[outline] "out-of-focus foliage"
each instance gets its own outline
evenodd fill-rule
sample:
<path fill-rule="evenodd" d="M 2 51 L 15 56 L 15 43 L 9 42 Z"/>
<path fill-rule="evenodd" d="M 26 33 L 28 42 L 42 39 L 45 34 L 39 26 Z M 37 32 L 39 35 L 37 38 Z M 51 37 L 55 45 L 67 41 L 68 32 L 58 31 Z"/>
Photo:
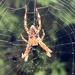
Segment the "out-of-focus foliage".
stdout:
<path fill-rule="evenodd" d="M 74 16 L 75 18 L 74 11 L 74 7 L 75 1 L 73 0 L 68 1 L 54 0 L 37 0 L 37 3 L 42 4 L 40 5 L 52 8 L 48 11 L 53 12 L 51 13 L 57 17 L 57 18 L 61 19 L 64 23 L 68 25 L 68 24 L 73 23 L 75 23 L 75 21 Z M 14 1 L 10 0 L 5 0 L 6 6 L 11 7 L 9 6 L 19 8 L 23 6 L 24 7 L 26 2 L 27 6 L 28 5 L 30 1 L 30 0 L 29 1 L 21 0 L 15 0 L 17 1 L 13 0 Z M 32 1 L 33 1 L 34 0 L 32 0 Z"/>
<path fill-rule="evenodd" d="M 75 23 L 75 18 L 74 20 L 75 17 L 74 12 L 75 14 L 74 10 L 74 6 L 75 2 L 74 0 L 68 1 L 63 1 L 59 0 L 61 1 L 57 0 L 37 0 L 37 2 L 44 6 L 46 6 L 52 8 L 48 11 L 52 12 L 53 16 L 54 15 L 61 20 L 66 24 L 67 24 L 67 25 L 71 23 Z"/>
<path fill-rule="evenodd" d="M 25 5 L 25 0 L 5 0 L 6 6 L 11 7 L 17 7 L 15 8 L 21 7 Z"/>
<path fill-rule="evenodd" d="M 7 63 L 2 60 L 7 57 L 5 55 L 4 53 L 5 51 L 7 53 L 9 51 L 10 51 L 9 53 L 11 53 L 9 57 L 12 57 L 8 59 L 10 60 L 9 62 L 13 64 L 11 65 L 10 65 L 8 73 L 10 72 L 10 67 L 12 71 L 13 68 L 11 67 L 13 66 L 17 69 L 15 71 L 13 70 L 14 73 L 12 75 L 15 73 L 15 75 L 18 75 L 17 73 L 19 70 L 22 71 L 19 69 L 23 69 L 21 70 L 25 72 L 24 73 L 28 72 L 28 70 L 30 71 L 34 66 L 34 70 L 36 70 L 35 73 L 32 74 L 39 75 L 46 75 L 44 74 L 48 75 L 45 73 L 48 73 L 48 71 L 52 73 L 47 74 L 49 75 L 49 74 L 52 75 L 67 75 L 65 68 L 65 64 L 54 59 L 54 58 L 52 59 L 56 60 L 51 63 L 49 59 L 48 61 L 49 58 L 47 58 L 46 53 L 42 55 L 43 54 L 40 54 L 42 50 L 40 49 L 38 50 L 39 58 L 35 61 L 38 62 L 38 65 L 34 65 L 36 64 L 35 62 L 33 66 L 33 62 L 28 61 L 26 64 L 23 60 L 22 62 L 23 62 L 21 65 L 23 66 L 19 66 L 15 67 L 17 65 L 15 64 L 14 64 L 11 59 L 13 58 L 13 54 L 15 56 L 19 55 L 17 56 L 20 56 L 20 52 L 18 51 L 20 51 L 24 48 L 20 47 L 22 48 L 15 46 L 13 48 L 13 45 L 10 49 L 10 47 L 5 49 L 4 52 L 1 51 L 4 51 L 2 50 L 0 50 L 0 52 L 1 53 L 0 56 L 1 56 L 0 59 L 0 69 L 2 69 L 1 75 L 4 75 L 5 72 L 6 74 L 5 70 L 6 72 L 5 68 L 3 71 L 2 67 L 4 68 L 4 65 Z M 2 34 L 5 34 L 10 36 L 9 38 L 11 37 L 15 41 L 14 37 L 12 35 L 8 34 L 8 31 L 12 32 L 15 36 L 16 35 L 17 40 L 21 38 L 19 34 L 20 32 L 21 34 L 24 30 L 24 29 L 17 24 L 21 23 L 20 24 L 22 23 L 21 19 L 22 19 L 24 13 L 18 14 L 20 13 L 19 11 L 17 15 L 14 14 L 18 12 L 16 12 L 12 14 L 8 9 L 7 11 L 6 8 L 7 5 L 7 9 L 10 7 L 12 7 L 16 9 L 17 8 L 24 7 L 25 5 L 25 1 L 23 0 L 4 0 L 5 6 L 2 8 L 0 8 L 0 29 L 2 30 Z M 58 19 L 64 22 L 65 24 L 63 25 L 69 25 L 71 23 L 75 23 L 74 14 L 74 9 L 69 8 L 69 6 L 71 7 L 75 6 L 74 3 L 75 5 L 75 0 L 71 0 L 66 6 L 66 3 L 62 1 L 62 2 L 58 0 L 37 0 L 38 5 L 41 4 L 40 6 L 48 7 L 50 9 L 46 10 L 49 11 L 50 15 L 49 13 L 48 16 L 52 15 Z M 58 30 L 58 27 L 56 23 L 51 29 L 49 29 L 47 34 L 46 37 L 49 37 L 50 36 L 47 41 L 50 40 L 55 43 L 59 37 L 56 38 L 56 33 L 53 33 Z M 0 36 L 0 40 L 4 40 L 6 41 L 9 39 L 5 36 Z M 50 21 L 48 22 L 49 24 L 49 25 L 46 25 L 44 23 L 43 27 L 45 28 L 45 26 L 48 26 L 49 28 L 50 23 Z M 0 43 L 0 45 L 3 44 L 1 45 L 7 46 L 7 44 Z M 27 0 L 28 3 L 31 2 Z M 17 60 L 19 59 L 15 58 L 17 62 Z M 17 64 L 20 64 L 19 61 Z M 8 66 L 9 64 L 7 60 Z M 40 13 L 42 14 L 45 12 Z M 49 21 L 47 20 L 49 19 L 45 20 L 46 21 Z M 55 19 L 53 18 L 52 18 L 53 20 Z M 31 56 L 29 59 L 31 58 L 32 60 Z M 18 73 L 20 74 L 22 72 Z M 49 45 L 50 47 L 50 42 Z M 12 42 L 11 40 L 10 42 Z M 25 68 L 24 66 L 25 64 Z M 3 0 L 0 0 L 1 1 Z M 29 9 L 29 6 L 28 7 Z M 46 43 L 46 40 L 45 41 Z M 16 71 L 16 74 L 15 72 Z"/>
<path fill-rule="evenodd" d="M 69 4 L 73 4 L 71 5 L 75 7 L 75 0 L 71 0 L 71 3 Z"/>
<path fill-rule="evenodd" d="M 33 75 L 45 75 L 45 72 L 43 71 L 38 71 L 40 72 L 37 72 Z"/>
<path fill-rule="evenodd" d="M 63 63 L 61 63 L 57 60 L 56 60 L 51 64 L 50 65 L 50 66 L 48 64 L 48 68 L 49 67 L 51 68 L 49 73 L 47 74 L 50 75 L 67 75 L 66 71 L 65 70 L 65 64 Z M 44 75 L 48 73 L 45 71 L 40 71 L 38 72 L 37 72 L 33 75 Z"/>
<path fill-rule="evenodd" d="M 0 28 L 2 29 L 0 29 L 2 32 L 0 35 L 4 34 L 13 35 L 11 34 L 15 35 L 16 38 L 20 37 L 18 35 L 21 33 L 19 32 L 23 30 L 20 28 L 19 21 L 19 17 L 15 15 L 13 15 L 9 10 L 8 12 L 5 8 L 1 8 L 0 11 Z M 4 39 L 7 41 L 6 39 L 5 39 L 6 38 L 1 36 L 0 38 Z"/>
<path fill-rule="evenodd" d="M 0 75 L 5 75 L 5 71 L 6 71 L 4 67 L 5 67 L 5 64 L 3 59 L 4 55 L 4 53 L 0 48 Z"/>
<path fill-rule="evenodd" d="M 65 70 L 65 64 L 64 63 L 60 63 L 60 62 L 56 60 L 56 61 L 51 64 L 52 71 L 51 75 L 56 75 L 54 74 L 59 75 L 67 75 L 66 71 Z"/>
<path fill-rule="evenodd" d="M 19 22 L 18 16 L 17 18 L 15 15 L 13 15 L 4 8 L 1 8 L 0 11 L 0 20 L 1 18 L 0 23 L 0 27 L 3 31 L 4 33 L 5 29 L 7 31 L 8 30 L 9 31 L 10 30 L 12 32 L 16 32 L 16 31 L 18 27 L 18 25 L 16 25 L 16 21 Z"/>
<path fill-rule="evenodd" d="M 2 68 L 2 72 L 1 70 L 0 75 L 4 75 L 5 74 L 4 63 L 4 62 L 1 58 L 0 61 L 0 71 Z"/>
<path fill-rule="evenodd" d="M 38 0 L 36 1 L 40 4 L 42 4 L 42 6 L 47 6 L 52 3 L 57 3 L 59 1 L 57 0 Z"/>

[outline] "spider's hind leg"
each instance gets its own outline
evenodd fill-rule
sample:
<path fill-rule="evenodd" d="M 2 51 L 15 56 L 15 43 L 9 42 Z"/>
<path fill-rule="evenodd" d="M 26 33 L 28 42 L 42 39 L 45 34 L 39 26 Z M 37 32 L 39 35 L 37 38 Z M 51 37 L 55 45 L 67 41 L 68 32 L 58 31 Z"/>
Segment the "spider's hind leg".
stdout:
<path fill-rule="evenodd" d="M 39 46 L 40 45 L 43 49 L 44 50 L 45 50 L 47 54 L 47 56 L 51 57 L 52 50 L 47 47 L 41 40 L 42 39 L 38 39 Z"/>
<path fill-rule="evenodd" d="M 25 62 L 26 60 L 27 62 L 29 54 L 31 47 L 31 45 L 29 44 L 27 45 L 24 55 L 22 52 L 22 60 L 23 58 Z"/>

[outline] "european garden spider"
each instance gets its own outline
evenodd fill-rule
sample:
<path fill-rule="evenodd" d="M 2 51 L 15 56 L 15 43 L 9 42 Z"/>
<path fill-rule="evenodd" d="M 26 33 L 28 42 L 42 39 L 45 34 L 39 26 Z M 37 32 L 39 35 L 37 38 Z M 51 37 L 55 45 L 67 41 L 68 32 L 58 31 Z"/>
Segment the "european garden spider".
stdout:
<path fill-rule="evenodd" d="M 42 25 L 41 22 L 41 18 L 37 8 L 36 7 L 36 12 L 39 26 L 38 27 L 37 29 L 34 25 L 31 25 L 30 29 L 27 28 L 27 21 L 26 17 L 27 19 L 26 13 L 27 15 L 27 10 L 26 8 L 24 19 L 24 27 L 27 33 L 29 38 L 28 37 L 28 41 L 24 38 L 22 34 L 20 34 L 23 41 L 27 43 L 27 46 L 25 51 L 24 54 L 22 52 L 22 60 L 23 58 L 25 62 L 26 61 L 28 60 L 28 55 L 31 49 L 31 47 L 36 46 L 38 46 L 38 43 L 43 49 L 44 50 L 45 50 L 48 56 L 51 57 L 51 54 L 49 53 L 52 53 L 51 49 L 50 49 L 42 42 L 44 38 L 45 34 L 43 29 L 42 28 L 43 35 L 40 39 L 39 34 L 39 33 L 41 29 Z"/>

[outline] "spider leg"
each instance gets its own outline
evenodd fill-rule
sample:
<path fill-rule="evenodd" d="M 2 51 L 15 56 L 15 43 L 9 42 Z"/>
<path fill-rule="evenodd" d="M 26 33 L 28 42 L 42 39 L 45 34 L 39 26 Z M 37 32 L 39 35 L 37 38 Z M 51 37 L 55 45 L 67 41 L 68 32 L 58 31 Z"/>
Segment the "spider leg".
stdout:
<path fill-rule="evenodd" d="M 22 60 L 23 58 L 25 62 L 26 61 L 28 60 L 28 55 L 30 51 L 31 47 L 30 43 L 29 45 L 28 43 L 25 51 L 24 54 L 22 52 Z"/>
<path fill-rule="evenodd" d="M 24 38 L 22 34 L 20 32 L 20 35 L 23 41 L 25 41 L 27 43 L 29 42 Z"/>
<path fill-rule="evenodd" d="M 49 53 L 52 53 L 52 50 L 47 47 L 42 41 L 39 37 L 37 41 L 39 44 L 43 49 L 44 50 L 45 50 L 48 56 L 51 57 L 51 54 Z"/>
<path fill-rule="evenodd" d="M 45 34 L 44 30 L 42 29 L 43 34 L 41 38 L 42 42 L 44 40 Z"/>
<path fill-rule="evenodd" d="M 38 32 L 40 32 L 42 26 L 41 22 L 41 18 L 37 8 L 36 7 L 36 11 L 38 23 L 39 24 L 38 28 Z"/>
<path fill-rule="evenodd" d="M 28 32 L 27 21 L 27 7 L 25 12 L 24 19 L 24 27 L 27 33 L 30 33 Z"/>

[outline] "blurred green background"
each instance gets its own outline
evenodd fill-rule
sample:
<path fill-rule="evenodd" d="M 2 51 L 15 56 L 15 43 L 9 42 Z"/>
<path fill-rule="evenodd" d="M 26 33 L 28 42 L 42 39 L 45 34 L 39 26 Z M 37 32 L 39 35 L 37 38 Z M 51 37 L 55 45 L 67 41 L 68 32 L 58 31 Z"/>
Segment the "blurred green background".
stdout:
<path fill-rule="evenodd" d="M 41 16 L 42 22 L 42 27 L 45 31 L 46 35 L 44 41 L 45 44 L 53 51 L 52 56 L 51 58 L 47 57 L 45 51 L 42 50 L 42 47 L 41 49 L 39 45 L 37 49 L 35 50 L 37 51 L 31 51 L 29 58 L 27 62 L 24 62 L 21 58 L 21 53 L 25 51 L 26 45 L 22 40 L 20 36 L 20 33 L 22 33 L 27 40 L 27 35 L 24 29 L 23 25 L 23 21 L 25 9 L 25 5 L 27 5 L 28 11 L 29 12 L 33 12 L 34 10 L 34 0 L 0 0 L 0 75 L 75 75 L 75 53 L 74 55 L 75 49 L 75 0 L 41 0 L 37 0 L 36 5 L 36 6 L 38 9 Z M 29 28 L 34 21 L 34 14 L 32 13 L 27 13 L 28 27 Z M 40 37 L 42 34 L 42 30 L 40 33 Z M 36 21 L 36 27 L 37 25 L 37 19 Z"/>

